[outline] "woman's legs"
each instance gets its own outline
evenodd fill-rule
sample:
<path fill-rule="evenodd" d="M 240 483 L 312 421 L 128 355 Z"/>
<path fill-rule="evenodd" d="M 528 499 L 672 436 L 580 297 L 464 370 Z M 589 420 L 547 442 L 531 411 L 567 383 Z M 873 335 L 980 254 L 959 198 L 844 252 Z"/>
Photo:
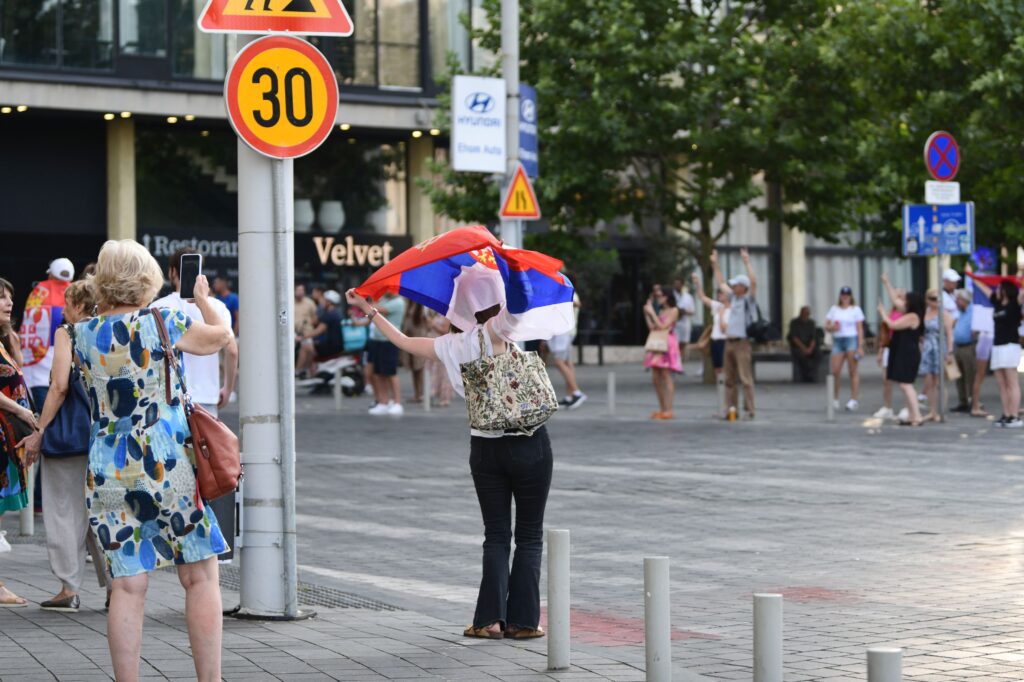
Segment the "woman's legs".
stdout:
<path fill-rule="evenodd" d="M 507 461 L 516 508 L 515 538 L 516 546 L 508 585 L 507 606 L 507 626 L 536 629 L 539 625 L 540 613 L 540 596 L 539 587 L 543 542 L 543 524 L 545 509 L 551 482 L 553 458 L 550 441 L 546 429 L 541 429 L 530 438 L 511 438 Z"/>
<path fill-rule="evenodd" d="M 883 402 L 885 407 L 892 409 L 893 391 L 892 381 L 883 378 Z"/>
<path fill-rule="evenodd" d="M 1016 368 L 1006 368 L 1005 380 L 1007 388 L 1008 402 L 1008 410 L 1007 415 L 1011 417 L 1017 418 L 1020 410 L 1021 394 L 1018 373 Z"/>
<path fill-rule="evenodd" d="M 506 615 L 509 580 L 509 556 L 511 551 L 512 525 L 511 511 L 512 493 L 511 485 L 503 468 L 504 460 L 508 455 L 505 441 L 517 439 L 513 437 L 494 439 L 473 437 L 471 443 L 470 466 L 484 524 L 482 575 L 472 627 L 481 628 L 496 625 L 498 630 L 507 622 Z"/>
<path fill-rule="evenodd" d="M 835 353 L 830 356 L 831 370 L 834 380 L 834 389 L 833 400 L 838 402 L 840 394 L 840 385 L 842 368 L 846 353 Z"/>
<path fill-rule="evenodd" d="M 988 364 L 988 360 L 978 358 L 977 361 L 972 392 L 971 414 L 977 416 L 983 416 L 986 414 L 982 408 L 981 397 L 981 387 L 986 375 Z"/>
<path fill-rule="evenodd" d="M 108 638 L 115 678 L 118 682 L 134 682 L 138 681 L 143 626 L 145 599 L 148 583 L 148 574 L 142 574 L 133 576 L 113 579 L 107 626 Z"/>
<path fill-rule="evenodd" d="M 76 594 L 80 588 L 86 569 L 86 535 L 89 531 L 87 510 L 81 496 L 82 483 L 86 475 L 86 457 L 53 458 L 44 456 L 41 461 L 42 496 L 48 501 L 43 510 L 43 519 L 46 530 L 48 554 L 51 570 L 61 583 L 63 589 L 52 599 L 59 600 Z"/>
<path fill-rule="evenodd" d="M 424 372 L 422 368 L 418 369 L 413 368 L 411 371 L 412 375 L 414 395 L 413 402 L 421 402 L 424 397 L 424 385 L 423 387 Z"/>
<path fill-rule="evenodd" d="M 851 387 L 851 399 L 855 401 L 859 401 L 859 364 L 853 351 L 846 353 Z"/>
<path fill-rule="evenodd" d="M 658 368 L 652 368 L 652 380 L 658 401 L 660 413 L 666 411 L 666 398 L 664 395 L 664 384 L 661 375 L 665 370 Z"/>
<path fill-rule="evenodd" d="M 916 390 L 914 384 L 908 383 L 901 383 L 899 386 L 902 392 L 909 411 L 910 421 L 913 423 L 918 423 L 923 420 L 919 410 Z"/>
<path fill-rule="evenodd" d="M 202 561 L 178 566 L 178 577 L 186 592 L 186 619 L 198 682 L 218 682 L 221 678 L 222 606 L 217 558 L 211 557 Z"/>
<path fill-rule="evenodd" d="M 929 412 L 926 419 L 937 419 L 938 415 L 938 375 L 929 373 L 924 376 L 923 388 L 928 400 L 929 408 Z"/>
<path fill-rule="evenodd" d="M 996 380 L 1000 398 L 1001 408 L 1001 416 L 1004 417 L 1007 415 L 1007 391 L 1005 385 L 1003 373 L 1003 369 L 997 369 L 993 371 Z"/>
<path fill-rule="evenodd" d="M 663 370 L 663 393 L 665 397 L 665 404 L 663 412 L 671 414 L 674 410 L 674 400 L 675 392 L 674 377 L 672 371 L 665 369 L 667 370 Z"/>

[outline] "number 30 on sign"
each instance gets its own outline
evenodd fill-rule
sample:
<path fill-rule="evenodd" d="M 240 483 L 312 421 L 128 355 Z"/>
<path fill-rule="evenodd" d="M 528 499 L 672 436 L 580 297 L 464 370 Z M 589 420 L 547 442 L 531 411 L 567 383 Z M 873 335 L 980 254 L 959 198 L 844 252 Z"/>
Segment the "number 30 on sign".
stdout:
<path fill-rule="evenodd" d="M 236 57 L 225 85 L 225 97 L 230 121 L 238 135 L 257 152 L 275 158 L 292 158 L 305 155 L 317 148 L 326 138 L 332 129 L 338 106 L 338 89 L 333 71 L 324 56 L 314 47 L 301 39 L 285 36 L 268 36 L 248 44 Z"/>

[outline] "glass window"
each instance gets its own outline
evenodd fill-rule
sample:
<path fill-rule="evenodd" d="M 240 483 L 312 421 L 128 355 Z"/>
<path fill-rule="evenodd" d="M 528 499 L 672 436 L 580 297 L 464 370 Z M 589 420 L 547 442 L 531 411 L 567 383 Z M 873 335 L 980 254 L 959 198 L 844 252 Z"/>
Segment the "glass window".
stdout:
<path fill-rule="evenodd" d="M 167 57 L 167 0 L 120 0 L 119 7 L 120 53 L 130 55 Z"/>
<path fill-rule="evenodd" d="M 113 57 L 113 0 L 64 0 L 62 8 L 62 45 L 63 66 L 72 68 L 91 69 L 108 69 L 112 67 Z"/>
<path fill-rule="evenodd" d="M 0 0 L 0 63 L 34 66 L 56 66 L 58 62 L 58 48 L 57 35 L 59 11 L 58 3 L 51 0 Z"/>
<path fill-rule="evenodd" d="M 380 79 L 379 83 L 380 87 L 417 88 L 421 87 L 420 62 L 419 0 L 379 0 L 379 31 Z"/>
<path fill-rule="evenodd" d="M 340 85 L 362 85 L 373 86 L 377 85 L 376 24 L 376 0 L 344 0 L 344 4 L 352 19 L 354 27 L 353 35 L 346 38 L 328 38 L 313 36 L 309 37 L 310 42 L 324 54 L 332 65 Z"/>
<path fill-rule="evenodd" d="M 447 60 L 449 53 L 454 53 L 462 65 L 469 67 L 470 51 L 470 44 L 468 32 L 460 21 L 463 14 L 469 15 L 471 8 L 470 0 L 429 0 L 431 69 L 434 79 L 447 74 Z"/>
<path fill-rule="evenodd" d="M 172 9 L 173 38 L 172 43 L 172 66 L 174 75 L 187 78 L 221 80 L 226 74 L 228 61 L 225 34 L 207 34 L 199 30 L 196 23 L 199 15 L 205 7 L 206 0 L 173 0 Z"/>

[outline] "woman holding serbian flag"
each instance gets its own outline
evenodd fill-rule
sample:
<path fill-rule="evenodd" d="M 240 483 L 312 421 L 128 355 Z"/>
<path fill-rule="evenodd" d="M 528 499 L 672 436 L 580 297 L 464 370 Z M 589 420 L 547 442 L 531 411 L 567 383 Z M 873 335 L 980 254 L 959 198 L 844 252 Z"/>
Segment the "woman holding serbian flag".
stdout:
<path fill-rule="evenodd" d="M 361 309 L 391 343 L 411 354 L 442 363 L 457 393 L 465 397 L 460 367 L 485 355 L 500 355 L 519 340 L 544 339 L 570 330 L 573 325 L 573 286 L 559 271 L 563 263 L 543 254 L 506 247 L 481 225 L 447 232 L 416 246 L 391 261 L 359 287 L 346 293 L 348 303 Z M 543 542 L 543 518 L 552 475 L 553 454 L 545 425 L 530 433 L 471 431 L 470 466 L 485 526 L 483 572 L 473 623 L 463 632 L 467 637 L 523 639 L 541 637 L 539 580 Z M 388 292 L 397 293 L 436 311 L 452 321 L 453 333 L 436 338 L 410 338 L 377 313 L 371 302 Z M 513 532 L 511 504 L 516 503 L 515 552 L 510 571 L 509 562 Z"/>
<path fill-rule="evenodd" d="M 1019 330 L 1022 320 L 1022 312 L 1020 282 L 1016 277 L 982 276 L 971 274 L 975 286 L 984 296 L 988 297 L 993 309 L 994 335 L 990 364 L 997 381 L 1002 405 L 1002 416 L 995 423 L 998 428 L 1024 428 L 1024 422 L 1018 417 L 1021 400 L 1021 392 L 1017 370 L 1021 360 L 1021 351 Z"/>

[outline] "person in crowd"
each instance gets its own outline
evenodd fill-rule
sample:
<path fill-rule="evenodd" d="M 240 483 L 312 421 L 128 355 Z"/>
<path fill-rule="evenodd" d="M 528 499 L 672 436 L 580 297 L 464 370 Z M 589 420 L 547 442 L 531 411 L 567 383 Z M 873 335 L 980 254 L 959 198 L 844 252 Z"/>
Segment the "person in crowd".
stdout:
<path fill-rule="evenodd" d="M 872 416 L 881 419 L 893 419 L 897 416 L 893 409 L 893 382 L 889 379 L 887 371 L 889 362 L 892 333 L 891 329 L 880 320 L 877 356 L 877 362 L 882 369 L 883 379 L 883 406 Z M 881 279 L 890 302 L 890 306 L 887 316 L 890 321 L 895 322 L 906 311 L 906 290 L 892 286 L 887 274 L 882 272 Z M 899 416 L 904 421 L 909 419 L 909 409 L 905 407 Z"/>
<path fill-rule="evenodd" d="M 941 316 L 945 326 L 945 336 L 946 348 L 940 346 L 940 296 L 938 291 L 930 288 L 926 293 L 926 310 L 924 318 L 924 333 L 919 371 L 919 375 L 923 377 L 923 389 L 928 401 L 929 412 L 925 417 L 926 421 L 940 421 L 938 392 L 939 374 L 943 369 L 945 364 L 953 362 L 953 318 L 949 315 Z"/>
<path fill-rule="evenodd" d="M 318 316 L 316 326 L 296 337 L 300 345 L 298 358 L 296 362 L 296 370 L 299 375 L 315 375 L 317 358 L 327 358 L 343 352 L 344 347 L 342 327 L 342 315 L 340 310 L 341 296 L 337 291 L 329 290 L 324 293 L 324 305 Z"/>
<path fill-rule="evenodd" d="M 953 334 L 954 350 L 954 358 L 961 376 L 956 380 L 958 403 L 951 411 L 965 414 L 971 410 L 971 400 L 977 362 L 977 354 L 976 349 L 977 341 L 972 330 L 972 320 L 973 314 L 972 293 L 964 289 L 957 289 L 956 294 L 956 299 L 959 315 L 954 324 Z"/>
<path fill-rule="evenodd" d="M 960 314 L 960 310 L 956 302 L 956 292 L 962 280 L 960 274 L 950 267 L 944 271 L 942 277 L 942 306 L 945 313 L 955 321 Z"/>
<path fill-rule="evenodd" d="M 81 498 L 87 470 L 87 452 L 83 450 L 80 454 L 57 457 L 43 454 L 41 461 L 41 475 L 43 494 L 48 503 L 42 508 L 50 568 L 61 584 L 61 589 L 54 597 L 41 603 L 41 609 L 76 613 L 80 607 L 79 593 L 86 571 L 87 539 L 90 533 L 86 507 Z M 70 389 L 69 380 L 73 362 L 71 342 L 74 324 L 89 317 L 96 304 L 91 283 L 78 279 L 66 289 L 62 323 L 55 334 L 51 382 L 39 421 L 39 430 L 23 441 L 28 466 L 39 458 L 44 431 L 53 423 Z M 91 425 L 87 415 L 83 415 L 82 431 L 87 433 Z"/>
<path fill-rule="evenodd" d="M 412 337 L 424 337 L 429 336 L 424 306 L 413 301 L 408 307 L 401 328 L 406 335 Z M 402 352 L 401 355 L 403 364 L 409 368 L 412 376 L 413 388 L 413 397 L 411 402 L 415 404 L 422 403 L 425 389 L 424 384 L 424 370 L 427 360 L 421 356 L 417 356 Z"/>
<path fill-rule="evenodd" d="M 553 471 L 553 454 L 546 425 L 529 435 L 471 430 L 470 466 L 485 528 L 483 551 L 483 572 L 473 622 L 464 632 L 464 636 L 491 639 L 527 639 L 545 636 L 540 624 L 540 574 L 543 546 L 543 520 Z M 538 329 L 522 322 L 502 304 L 476 312 L 476 326 L 461 333 L 452 333 L 436 338 L 409 338 L 364 298 L 351 289 L 346 295 L 348 302 L 366 312 L 375 328 L 388 340 L 407 352 L 438 360 L 443 364 L 456 392 L 464 396 L 460 365 L 479 359 L 483 353 L 489 356 L 502 354 L 517 341 L 538 338 Z M 515 500 L 515 551 L 510 572 L 509 561 L 513 531 L 511 504 Z M 467 292 L 467 300 L 501 300 L 485 296 L 479 299 Z"/>
<path fill-rule="evenodd" d="M 717 379 L 721 378 L 723 373 L 725 348 L 727 336 L 726 332 L 730 307 L 730 295 L 723 291 L 716 291 L 716 301 L 707 296 L 704 291 L 699 274 L 695 272 L 692 276 L 693 285 L 703 305 L 709 309 L 712 314 L 708 346 L 713 370 Z"/>
<path fill-rule="evenodd" d="M 581 304 L 579 296 L 574 291 L 573 306 L 575 321 L 573 329 L 565 333 L 553 336 L 547 343 L 552 362 L 563 378 L 566 388 L 566 396 L 560 401 L 560 405 L 570 410 L 574 410 L 581 406 L 587 399 L 586 394 L 581 391 L 577 381 L 572 354 L 573 344 L 578 328 L 579 311 Z"/>
<path fill-rule="evenodd" d="M 138 680 L 148 571 L 175 564 L 185 594 L 185 617 L 198 681 L 211 682 L 221 679 L 222 607 L 216 556 L 228 548 L 213 511 L 199 500 L 182 387 L 173 376 L 168 386 L 158 324 L 166 328 L 178 364 L 182 351 L 198 356 L 219 353 L 234 337 L 210 302 L 210 290 L 205 276 L 198 276 L 192 296 L 203 317 L 197 321 L 177 310 L 148 307 L 164 282 L 160 266 L 142 245 L 132 240 L 107 241 L 100 250 L 93 284 L 100 314 L 74 326 L 73 348 L 91 401 L 94 422 L 88 458 L 86 497 L 91 526 L 103 549 L 113 584 L 106 629 L 116 680 Z"/>
<path fill-rule="evenodd" d="M 22 429 L 37 429 L 36 417 L 30 406 L 29 392 L 20 367 L 21 349 L 12 326 L 13 298 L 15 292 L 10 282 L 0 277 L 0 513 L 19 510 L 28 505 L 27 478 L 23 449 L 18 444 L 22 439 Z M 27 600 L 15 594 L 0 581 L 0 607 L 27 607 Z M 6 541 L 0 534 L 0 541 L 6 545 Z"/>
<path fill-rule="evenodd" d="M 921 426 L 923 422 L 918 403 L 914 382 L 917 378 L 921 357 L 921 338 L 924 326 L 924 301 L 920 294 L 913 292 L 907 292 L 905 302 L 905 310 L 897 319 L 893 319 L 882 303 L 878 304 L 879 320 L 891 331 L 886 377 L 898 385 L 904 396 L 908 411 L 906 419 L 901 419 L 900 424 L 912 426 Z"/>
<path fill-rule="evenodd" d="M 667 292 L 669 287 L 659 287 L 656 291 L 655 296 L 647 301 L 643 310 L 648 329 L 652 332 L 658 331 L 667 332 L 668 339 L 666 352 L 647 351 L 645 355 L 644 367 L 652 371 L 652 379 L 660 408 L 649 416 L 652 420 L 670 420 L 674 418 L 673 406 L 675 390 L 673 374 L 682 373 L 682 366 L 679 345 L 675 336 L 675 329 L 679 314 L 679 310 L 669 298 Z M 656 312 L 656 304 L 661 313 Z"/>
<path fill-rule="evenodd" d="M 37 283 L 26 300 L 21 329 L 23 368 L 24 376 L 31 393 L 32 404 L 38 409 L 44 404 L 48 388 L 53 359 L 54 334 L 61 323 L 65 301 L 64 292 L 75 276 L 75 267 L 68 258 L 57 258 L 50 263 L 47 272 L 47 279 Z"/>
<path fill-rule="evenodd" d="M 805 383 L 814 383 L 817 379 L 818 368 L 820 361 L 820 346 L 816 324 L 811 315 L 811 310 L 809 306 L 804 306 L 800 309 L 799 316 L 790 321 L 789 332 L 787 338 L 799 381 Z"/>
<path fill-rule="evenodd" d="M 453 396 L 454 389 L 443 364 L 436 358 L 427 359 L 432 384 L 430 388 L 432 398 L 437 400 L 438 407 L 449 407 Z M 426 338 L 438 338 L 451 332 L 451 324 L 446 318 L 432 310 L 426 308 L 427 329 Z"/>
<path fill-rule="evenodd" d="M 726 282 L 719 264 L 717 251 L 712 251 L 711 262 L 718 288 L 730 296 L 730 311 L 727 322 L 724 361 L 726 392 L 726 408 L 732 416 L 739 413 L 738 383 L 743 385 L 744 405 L 748 419 L 754 419 L 756 413 L 752 345 L 747 333 L 748 324 L 755 319 L 756 311 L 757 280 L 748 251 L 741 248 L 740 254 L 747 273 L 735 276 Z"/>
<path fill-rule="evenodd" d="M 843 286 L 840 290 L 837 304 L 833 305 L 827 313 L 825 329 L 833 335 L 830 364 L 834 381 L 833 408 L 839 409 L 840 382 L 843 364 L 847 364 L 850 379 L 851 397 L 845 406 L 847 411 L 856 411 L 859 407 L 859 361 L 864 355 L 864 331 L 863 327 L 865 318 L 863 311 L 855 302 L 852 290 L 849 286 Z"/>
<path fill-rule="evenodd" d="M 316 327 L 318 323 L 318 312 L 316 303 L 306 295 L 305 285 L 299 283 L 295 285 L 294 294 L 294 320 L 295 332 L 298 336 L 302 336 L 307 332 Z"/>
<path fill-rule="evenodd" d="M 984 418 L 988 416 L 981 401 L 981 389 L 986 376 L 993 346 L 995 327 L 994 329 L 993 307 L 980 303 L 975 298 L 972 302 L 971 329 L 976 339 L 976 361 L 974 383 L 972 388 L 971 409 L 971 416 Z"/>
<path fill-rule="evenodd" d="M 1001 281 L 999 287 L 994 290 L 979 280 L 975 280 L 975 286 L 980 288 L 983 294 L 989 297 L 993 306 L 994 336 L 990 364 L 998 384 L 1003 415 L 996 422 L 996 426 L 1006 428 L 1021 428 L 1024 423 L 1019 417 L 1021 394 L 1018 375 L 1021 353 L 1019 330 L 1022 319 L 1020 288 L 1010 280 Z"/>
<path fill-rule="evenodd" d="M 185 353 L 183 357 L 187 385 L 192 399 L 214 415 L 227 404 L 234 389 L 238 371 L 238 350 L 237 343 L 233 337 L 224 349 L 223 382 L 220 373 L 221 362 L 216 355 L 197 356 Z M 155 301 L 152 306 L 181 312 L 193 319 L 200 319 L 202 314 L 196 304 L 189 300 L 189 291 L 183 299 L 180 290 L 180 263 L 182 255 L 199 253 L 195 249 L 183 248 L 174 252 L 168 259 L 167 276 L 173 290 L 170 294 Z M 209 303 L 223 324 L 234 329 L 235 323 L 227 304 L 218 298 L 210 298 Z"/>
<path fill-rule="evenodd" d="M 310 297 L 313 301 L 317 309 L 318 315 L 325 305 L 324 295 L 326 290 L 323 286 L 313 286 L 310 292 Z"/>
<path fill-rule="evenodd" d="M 686 358 L 686 349 L 691 340 L 693 328 L 692 324 L 696 309 L 695 299 L 681 279 L 675 279 L 672 289 L 673 300 L 679 311 L 679 319 L 676 325 L 675 333 L 680 347 L 681 357 Z"/>
<path fill-rule="evenodd" d="M 401 416 L 405 413 L 401 400 L 400 379 L 398 375 L 398 360 L 399 350 L 385 335 L 378 326 L 371 323 L 367 352 L 369 371 L 372 375 L 375 403 L 369 410 L 369 414 L 376 416 L 386 415 L 393 416 Z M 377 307 L 393 327 L 400 328 L 403 320 L 406 306 L 404 299 L 393 294 L 387 294 L 377 303 Z"/>
<path fill-rule="evenodd" d="M 217 276 L 214 280 L 213 286 L 216 297 L 226 307 L 230 314 L 232 322 L 231 328 L 236 338 L 239 336 L 239 298 L 237 294 L 232 291 L 231 282 L 226 276 Z"/>

